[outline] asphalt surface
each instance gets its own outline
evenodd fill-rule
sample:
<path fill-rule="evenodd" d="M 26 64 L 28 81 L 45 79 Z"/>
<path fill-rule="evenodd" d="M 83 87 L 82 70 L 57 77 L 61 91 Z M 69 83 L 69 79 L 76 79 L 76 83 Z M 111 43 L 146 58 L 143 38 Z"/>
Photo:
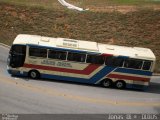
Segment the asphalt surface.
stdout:
<path fill-rule="evenodd" d="M 56 80 L 48 80 L 44 79 L 38 80 L 34 80 L 26 78 L 11 77 L 6 70 L 6 62 L 8 54 L 9 49 L 3 46 L 0 46 L 0 113 L 23 113 L 27 114 L 32 113 L 37 114 L 41 113 L 62 114 L 90 114 L 88 113 L 94 114 L 117 113 L 160 113 L 160 76 L 155 76 L 152 78 L 150 87 L 147 91 L 129 90 L 121 90 L 110 88 L 105 88 L 83 84 L 72 83 L 64 82 L 60 82 Z"/>

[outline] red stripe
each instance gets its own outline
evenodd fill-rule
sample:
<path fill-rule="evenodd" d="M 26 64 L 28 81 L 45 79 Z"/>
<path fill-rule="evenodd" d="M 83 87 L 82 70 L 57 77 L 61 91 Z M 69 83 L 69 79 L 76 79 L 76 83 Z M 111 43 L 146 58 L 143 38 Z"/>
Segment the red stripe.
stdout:
<path fill-rule="evenodd" d="M 35 69 L 40 69 L 44 70 L 57 71 L 62 72 L 73 73 L 87 75 L 91 74 L 92 72 L 96 70 L 99 66 L 99 65 L 92 64 L 88 65 L 85 69 L 81 70 L 70 69 L 66 68 L 62 68 L 47 66 L 38 65 L 28 64 L 24 64 L 24 66 L 23 67 Z"/>
<path fill-rule="evenodd" d="M 104 57 L 113 56 L 113 54 L 106 54 L 104 53 L 100 56 L 106 56 Z"/>
<path fill-rule="evenodd" d="M 149 78 L 138 77 L 132 76 L 120 75 L 114 74 L 110 74 L 106 77 L 114 78 L 123 79 L 133 80 L 138 81 L 142 81 L 147 82 L 151 79 Z"/>

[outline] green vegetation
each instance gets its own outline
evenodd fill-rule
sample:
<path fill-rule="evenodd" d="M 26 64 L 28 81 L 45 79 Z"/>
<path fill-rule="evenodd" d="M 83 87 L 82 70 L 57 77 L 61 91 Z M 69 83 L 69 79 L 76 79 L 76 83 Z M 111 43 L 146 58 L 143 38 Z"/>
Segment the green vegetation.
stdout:
<path fill-rule="evenodd" d="M 60 7 L 60 3 L 59 5 L 58 0 L 0 0 L 0 2 L 7 3 L 15 5 L 21 5 L 29 7 L 35 7 L 48 8 L 46 9 L 51 8 L 59 8 Z"/>
<path fill-rule="evenodd" d="M 93 6 L 100 7 L 104 6 L 103 7 L 107 5 L 107 6 L 118 5 L 133 5 L 140 6 L 151 5 L 155 5 L 160 4 L 160 0 L 65 0 L 68 1 L 70 3 L 74 3 L 72 4 L 77 5 L 82 7 L 86 7 Z M 61 6 L 59 2 L 57 1 L 59 0 L 0 0 L 0 2 L 10 3 L 12 4 L 28 6 L 40 7 L 47 8 L 57 8 L 55 9 L 61 8 Z"/>
<path fill-rule="evenodd" d="M 52 0 L 57 2 L 53 3 L 55 4 L 51 4 L 50 0 L 36 0 L 30 1 L 32 0 L 23 0 L 25 1 L 17 0 L 0 0 L 0 42 L 7 43 L 5 44 L 11 45 L 15 37 L 19 34 L 34 34 L 46 36 L 57 37 L 61 37 L 94 41 L 109 44 L 114 44 L 128 46 L 146 47 L 152 49 L 156 56 L 157 60 L 156 71 L 160 71 L 160 21 L 160 11 L 151 9 L 141 9 L 123 14 L 117 11 L 111 12 L 104 11 L 102 12 L 98 11 L 98 12 L 89 11 L 80 13 L 80 12 L 70 10 L 66 9 L 59 4 L 56 0 Z M 45 1 L 48 6 L 56 6 L 51 9 L 43 6 Z M 87 2 L 86 3 L 94 5 L 95 4 L 89 3 L 90 0 L 83 0 Z M 122 0 L 124 5 L 126 0 Z M 38 1 L 40 6 L 34 6 L 38 4 Z M 103 1 L 107 1 L 108 0 L 98 0 Z M 91 0 L 97 2 L 97 0 Z M 24 2 L 28 1 L 27 4 Z M 11 2 L 11 4 L 8 3 Z M 113 1 L 118 1 L 114 0 Z"/>
<path fill-rule="evenodd" d="M 159 5 L 160 1 L 156 0 L 158 1 L 154 0 L 109 0 L 112 4 L 121 5 L 141 5 L 139 4 L 143 5 L 152 4 L 157 4 L 158 3 Z"/>

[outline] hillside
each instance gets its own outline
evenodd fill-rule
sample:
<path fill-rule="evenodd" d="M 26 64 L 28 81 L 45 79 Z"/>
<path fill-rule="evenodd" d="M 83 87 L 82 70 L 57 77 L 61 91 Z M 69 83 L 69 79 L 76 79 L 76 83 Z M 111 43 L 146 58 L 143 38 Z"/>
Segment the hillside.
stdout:
<path fill-rule="evenodd" d="M 110 12 L 106 11 L 101 12 L 96 10 L 94 11 L 89 11 L 81 13 L 76 11 L 73 11 L 65 9 L 58 9 L 54 8 L 52 9 L 48 9 L 41 7 L 37 7 L 13 4 L 11 4 L 0 2 L 0 42 L 2 42 L 11 45 L 12 41 L 13 41 L 17 34 L 23 34 L 21 33 L 30 34 L 34 34 L 55 37 L 61 37 L 94 41 L 109 44 L 124 45 L 129 46 L 146 47 L 152 49 L 156 56 L 157 60 L 156 71 L 160 71 L 160 14 L 160 10 L 146 9 L 140 9 L 132 11 L 128 11 L 125 14 L 121 12 L 115 11 Z"/>

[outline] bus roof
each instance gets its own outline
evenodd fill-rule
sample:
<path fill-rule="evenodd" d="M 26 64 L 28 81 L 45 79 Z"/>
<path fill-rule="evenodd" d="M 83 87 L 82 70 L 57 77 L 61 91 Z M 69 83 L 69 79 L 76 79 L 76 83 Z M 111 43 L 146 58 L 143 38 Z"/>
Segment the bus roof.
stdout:
<path fill-rule="evenodd" d="M 25 44 L 39 45 L 43 46 L 52 47 L 65 48 L 78 50 L 85 51 L 101 53 L 106 54 L 110 54 L 116 56 L 121 56 L 133 58 L 142 59 L 151 60 L 155 61 L 155 59 L 156 59 L 154 54 L 151 50 L 147 48 L 133 47 L 120 46 L 116 45 L 103 44 L 95 42 L 79 40 L 64 38 L 57 38 L 47 37 L 36 35 L 19 34 L 14 41 L 13 44 L 22 44 L 27 45 Z"/>

